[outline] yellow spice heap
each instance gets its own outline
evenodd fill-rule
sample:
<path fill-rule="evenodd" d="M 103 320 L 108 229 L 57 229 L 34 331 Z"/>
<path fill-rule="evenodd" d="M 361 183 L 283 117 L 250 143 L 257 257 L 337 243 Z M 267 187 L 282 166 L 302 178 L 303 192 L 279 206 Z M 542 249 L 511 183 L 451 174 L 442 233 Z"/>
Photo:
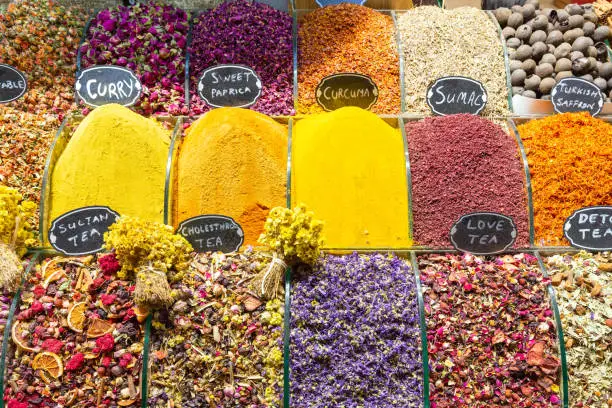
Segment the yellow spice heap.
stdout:
<path fill-rule="evenodd" d="M 109 207 L 122 215 L 134 216 L 149 221 L 163 222 L 164 192 L 167 158 L 171 133 L 155 120 L 145 118 L 125 107 L 115 104 L 110 104 L 95 109 L 81 122 L 52 170 L 50 204 L 50 222 L 59 216 L 80 207 L 97 205 Z"/>
<path fill-rule="evenodd" d="M 303 203 L 325 222 L 324 230 L 326 248 L 369 247 L 410 247 L 406 171 L 403 139 L 400 132 L 372 113 L 359 108 L 347 107 L 328 113 L 312 116 L 298 121 L 293 131 L 292 156 L 292 206 Z"/>
<path fill-rule="evenodd" d="M 217 214 L 232 217 L 242 228 L 245 234 L 244 245 L 255 245 L 263 229 L 269 211 L 275 206 L 286 206 L 287 138 L 287 128 L 266 115 L 247 109 L 233 108 L 221 108 L 210 111 L 190 126 L 179 149 L 174 190 L 173 222 L 175 227 L 184 220 L 206 214 Z"/>

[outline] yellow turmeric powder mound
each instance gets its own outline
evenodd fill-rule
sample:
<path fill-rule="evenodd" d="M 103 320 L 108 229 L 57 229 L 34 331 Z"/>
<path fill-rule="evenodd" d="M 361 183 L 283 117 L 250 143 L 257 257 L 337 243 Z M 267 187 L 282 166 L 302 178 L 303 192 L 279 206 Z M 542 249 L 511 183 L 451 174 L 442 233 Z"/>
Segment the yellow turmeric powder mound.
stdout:
<path fill-rule="evenodd" d="M 184 220 L 201 215 L 216 214 L 232 217 L 244 230 L 244 245 L 256 245 L 270 209 L 277 206 L 286 206 L 286 187 L 288 132 L 287 127 L 267 116 L 251 110 L 236 108 L 220 108 L 208 112 L 189 127 L 179 149 L 174 181 L 173 223 L 176 228 Z"/>
<path fill-rule="evenodd" d="M 612 205 L 612 125 L 585 112 L 560 114 L 530 121 L 517 127 L 526 151 L 531 177 L 534 214 L 535 244 L 542 246 L 568 245 L 563 232 L 565 220 L 575 211 L 587 206 Z"/>
<path fill-rule="evenodd" d="M 325 244 L 327 248 L 384 247 L 406 247 L 411 245 L 409 230 L 406 169 L 403 140 L 400 131 L 372 113 L 359 108 L 347 107 L 328 113 L 312 116 L 298 121 L 293 131 L 292 156 L 292 206 L 303 203 L 316 213 L 316 217 L 325 221 L 324 233 L 326 240 Z"/>
<path fill-rule="evenodd" d="M 164 206 L 164 190 L 168 152 L 171 132 L 154 120 L 145 118 L 125 107 L 115 104 L 110 104 L 95 109 L 80 123 L 57 162 L 51 174 L 50 222 L 59 216 L 80 207 L 97 205 L 107 206 L 121 214 L 138 217 L 144 220 L 163 222 Z"/>

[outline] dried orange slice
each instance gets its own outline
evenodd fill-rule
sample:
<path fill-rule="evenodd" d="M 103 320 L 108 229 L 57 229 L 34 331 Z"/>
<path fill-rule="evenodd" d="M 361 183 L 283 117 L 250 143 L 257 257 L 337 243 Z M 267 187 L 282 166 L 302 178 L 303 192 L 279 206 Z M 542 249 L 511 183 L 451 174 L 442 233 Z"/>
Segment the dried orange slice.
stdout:
<path fill-rule="evenodd" d="M 82 333 L 85 325 L 86 318 L 85 313 L 87 310 L 87 304 L 84 302 L 74 303 L 70 309 L 67 318 L 67 322 L 70 329 L 78 333 Z"/>
<path fill-rule="evenodd" d="M 113 331 L 114 327 L 113 323 L 105 320 L 94 318 L 91 322 L 87 330 L 87 337 L 91 338 L 95 338 L 100 337 Z"/>
<path fill-rule="evenodd" d="M 134 306 L 136 307 L 133 307 L 134 313 L 137 318 L 138 322 L 141 323 L 145 321 L 149 314 L 149 310 L 146 308 L 138 306 Z"/>
<path fill-rule="evenodd" d="M 58 269 L 53 272 L 46 277 L 43 283 L 43 288 L 47 288 L 49 284 L 58 280 L 62 277 L 66 275 L 65 274 L 64 270 L 60 269 Z"/>
<path fill-rule="evenodd" d="M 49 374 L 54 378 L 59 378 L 63 373 L 63 365 L 61 359 L 57 354 L 50 352 L 44 352 L 37 354 L 32 363 L 32 368 L 35 370 L 42 370 Z"/>
<path fill-rule="evenodd" d="M 23 329 L 24 323 L 19 321 L 16 321 L 13 326 L 11 330 L 11 334 L 13 342 L 21 349 L 25 351 L 32 352 L 37 352 L 41 350 L 36 347 L 28 347 L 28 340 L 31 336 L 29 334 L 26 336 L 23 335 L 24 327 Z"/>

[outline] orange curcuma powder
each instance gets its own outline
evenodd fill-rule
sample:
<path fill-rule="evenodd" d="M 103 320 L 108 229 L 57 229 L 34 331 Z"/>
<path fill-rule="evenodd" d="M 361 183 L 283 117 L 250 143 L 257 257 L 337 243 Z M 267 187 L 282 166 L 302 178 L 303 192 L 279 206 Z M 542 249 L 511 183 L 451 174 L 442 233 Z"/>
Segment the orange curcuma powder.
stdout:
<path fill-rule="evenodd" d="M 288 128 L 263 114 L 248 109 L 232 108 L 220 108 L 208 112 L 189 127 L 180 145 L 174 169 L 173 212 L 172 224 L 176 227 L 184 220 L 201 215 L 216 214 L 232 217 L 244 230 L 244 245 L 256 245 L 269 211 L 275 206 L 286 206 Z"/>
<path fill-rule="evenodd" d="M 527 154 L 531 174 L 534 212 L 535 244 L 542 246 L 569 245 L 563 234 L 564 222 L 574 211 L 587 206 L 612 205 L 612 125 L 602 120 L 594 118 L 587 113 L 566 113 L 531 121 L 517 127 Z"/>

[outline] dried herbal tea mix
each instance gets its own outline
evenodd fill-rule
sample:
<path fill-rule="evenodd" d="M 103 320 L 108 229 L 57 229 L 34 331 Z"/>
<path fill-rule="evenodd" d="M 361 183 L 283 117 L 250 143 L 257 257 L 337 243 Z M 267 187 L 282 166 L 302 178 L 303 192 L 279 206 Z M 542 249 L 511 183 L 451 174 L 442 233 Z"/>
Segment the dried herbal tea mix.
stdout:
<path fill-rule="evenodd" d="M 412 269 L 406 261 L 395 256 L 382 254 L 360 255 L 356 253 L 346 256 L 324 256 L 313 270 L 295 278 L 291 304 L 291 405 L 296 408 L 335 407 L 371 407 L 404 408 L 421 407 L 423 398 L 421 347 L 419 317 L 415 280 Z"/>
<path fill-rule="evenodd" d="M 256 274 L 268 266 L 272 256 L 263 253 L 247 252 L 241 254 L 197 254 L 181 279 L 171 285 L 175 303 L 171 308 L 154 313 L 151 349 L 151 373 L 148 405 L 152 407 L 165 408 L 171 406 L 179 408 L 214 407 L 243 407 L 256 408 L 279 407 L 282 396 L 283 359 L 282 348 L 282 327 L 284 311 L 284 304 L 281 297 L 264 302 L 246 288 Z"/>
<path fill-rule="evenodd" d="M 424 293 L 430 372 L 430 397 L 433 408 L 482 408 L 489 407 L 538 408 L 559 406 L 560 361 L 557 356 L 557 338 L 546 287 L 549 282 L 543 275 L 534 256 L 527 254 L 508 255 L 486 258 L 467 254 L 461 255 L 421 255 L 419 262 Z"/>
<path fill-rule="evenodd" d="M 7 358 L 7 371 L 5 377 L 5 399 L 7 406 L 16 408 L 70 406 L 97 407 L 136 406 L 140 403 L 140 379 L 143 336 L 139 320 L 139 311 L 132 306 L 131 293 L 134 289 L 133 282 L 116 279 L 116 273 L 121 268 L 113 254 L 80 258 L 68 258 L 58 257 L 44 260 L 31 274 L 21 295 L 21 301 L 11 328 L 12 349 Z"/>
<path fill-rule="evenodd" d="M 552 283 L 555 287 L 564 335 L 569 377 L 569 398 L 571 407 L 588 407 L 609 408 L 612 404 L 612 254 L 604 254 L 594 255 L 584 251 L 577 254 L 556 255 L 545 258 L 545 263 L 552 278 Z"/>
<path fill-rule="evenodd" d="M 470 7 L 465 7 L 449 10 L 434 6 L 423 6 L 410 10 L 398 17 L 398 24 L 404 61 L 405 110 L 412 113 L 427 114 L 431 112 L 426 102 L 427 89 L 436 79 L 446 76 L 465 76 L 482 82 L 488 94 L 488 101 L 482 115 L 504 115 L 508 113 L 508 100 L 507 79 L 503 49 L 496 25 L 484 11 Z"/>

